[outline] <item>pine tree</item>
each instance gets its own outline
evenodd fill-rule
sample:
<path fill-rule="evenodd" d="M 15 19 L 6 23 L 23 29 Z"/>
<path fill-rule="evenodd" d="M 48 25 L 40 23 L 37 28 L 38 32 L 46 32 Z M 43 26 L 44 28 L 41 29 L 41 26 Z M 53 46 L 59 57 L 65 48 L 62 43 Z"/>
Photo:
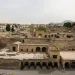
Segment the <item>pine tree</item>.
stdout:
<path fill-rule="evenodd" d="M 8 23 L 6 26 L 6 30 L 9 31 L 10 31 L 10 25 Z"/>

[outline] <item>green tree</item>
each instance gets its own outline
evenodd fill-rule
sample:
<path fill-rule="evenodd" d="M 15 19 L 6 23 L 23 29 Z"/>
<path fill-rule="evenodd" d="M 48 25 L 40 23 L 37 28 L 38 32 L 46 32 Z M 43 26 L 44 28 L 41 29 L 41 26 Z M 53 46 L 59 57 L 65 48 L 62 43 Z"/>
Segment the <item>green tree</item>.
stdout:
<path fill-rule="evenodd" d="M 65 23 L 64 22 L 64 26 L 68 28 L 71 28 L 72 26 L 73 25 L 69 22 Z"/>
<path fill-rule="evenodd" d="M 72 26 L 75 26 L 75 22 L 74 23 L 73 21 Z"/>
<path fill-rule="evenodd" d="M 42 26 L 39 26 L 38 29 L 40 31 L 46 31 L 46 28 Z"/>
<path fill-rule="evenodd" d="M 10 31 L 10 24 L 7 24 L 6 26 L 6 30 L 9 31 Z"/>
<path fill-rule="evenodd" d="M 11 31 L 14 32 L 14 26 L 12 26 Z"/>

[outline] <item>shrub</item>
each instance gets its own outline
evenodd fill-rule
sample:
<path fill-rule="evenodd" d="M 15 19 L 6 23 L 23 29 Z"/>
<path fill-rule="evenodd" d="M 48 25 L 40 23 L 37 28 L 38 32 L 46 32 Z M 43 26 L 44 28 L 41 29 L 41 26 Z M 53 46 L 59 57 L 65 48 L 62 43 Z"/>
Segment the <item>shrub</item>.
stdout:
<path fill-rule="evenodd" d="M 38 29 L 40 31 L 46 31 L 46 28 L 42 26 L 39 26 Z"/>
<path fill-rule="evenodd" d="M 73 37 L 73 35 L 67 35 L 67 38 L 69 38 Z"/>
<path fill-rule="evenodd" d="M 60 38 L 60 36 L 59 35 L 55 35 L 56 38 Z"/>

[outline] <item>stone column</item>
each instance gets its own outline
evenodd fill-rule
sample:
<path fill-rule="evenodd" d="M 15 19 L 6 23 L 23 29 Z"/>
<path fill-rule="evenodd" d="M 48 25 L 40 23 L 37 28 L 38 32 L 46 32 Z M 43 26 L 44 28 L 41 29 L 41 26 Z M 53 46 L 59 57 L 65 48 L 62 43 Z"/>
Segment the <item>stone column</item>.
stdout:
<path fill-rule="evenodd" d="M 71 67 L 71 63 L 69 63 L 69 68 L 72 69 Z"/>
<path fill-rule="evenodd" d="M 18 53 L 19 51 L 19 43 L 18 45 Z"/>
<path fill-rule="evenodd" d="M 60 65 L 57 61 L 58 65 L 58 69 L 60 69 Z"/>
<path fill-rule="evenodd" d="M 40 47 L 40 51 L 42 52 L 42 47 Z"/>
<path fill-rule="evenodd" d="M 63 68 L 65 71 L 65 64 L 63 64 Z"/>

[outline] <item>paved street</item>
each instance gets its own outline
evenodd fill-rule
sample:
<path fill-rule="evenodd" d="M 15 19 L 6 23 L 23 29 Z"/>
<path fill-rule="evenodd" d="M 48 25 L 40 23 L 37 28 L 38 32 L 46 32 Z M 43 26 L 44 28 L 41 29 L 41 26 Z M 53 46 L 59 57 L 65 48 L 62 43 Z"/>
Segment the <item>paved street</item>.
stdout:
<path fill-rule="evenodd" d="M 16 75 L 75 75 L 75 70 L 65 71 L 65 72 L 57 70 L 22 70 L 24 71 L 18 70 L 0 70 L 0 74 L 5 73 L 2 75 L 7 75 L 11 74 Z"/>

